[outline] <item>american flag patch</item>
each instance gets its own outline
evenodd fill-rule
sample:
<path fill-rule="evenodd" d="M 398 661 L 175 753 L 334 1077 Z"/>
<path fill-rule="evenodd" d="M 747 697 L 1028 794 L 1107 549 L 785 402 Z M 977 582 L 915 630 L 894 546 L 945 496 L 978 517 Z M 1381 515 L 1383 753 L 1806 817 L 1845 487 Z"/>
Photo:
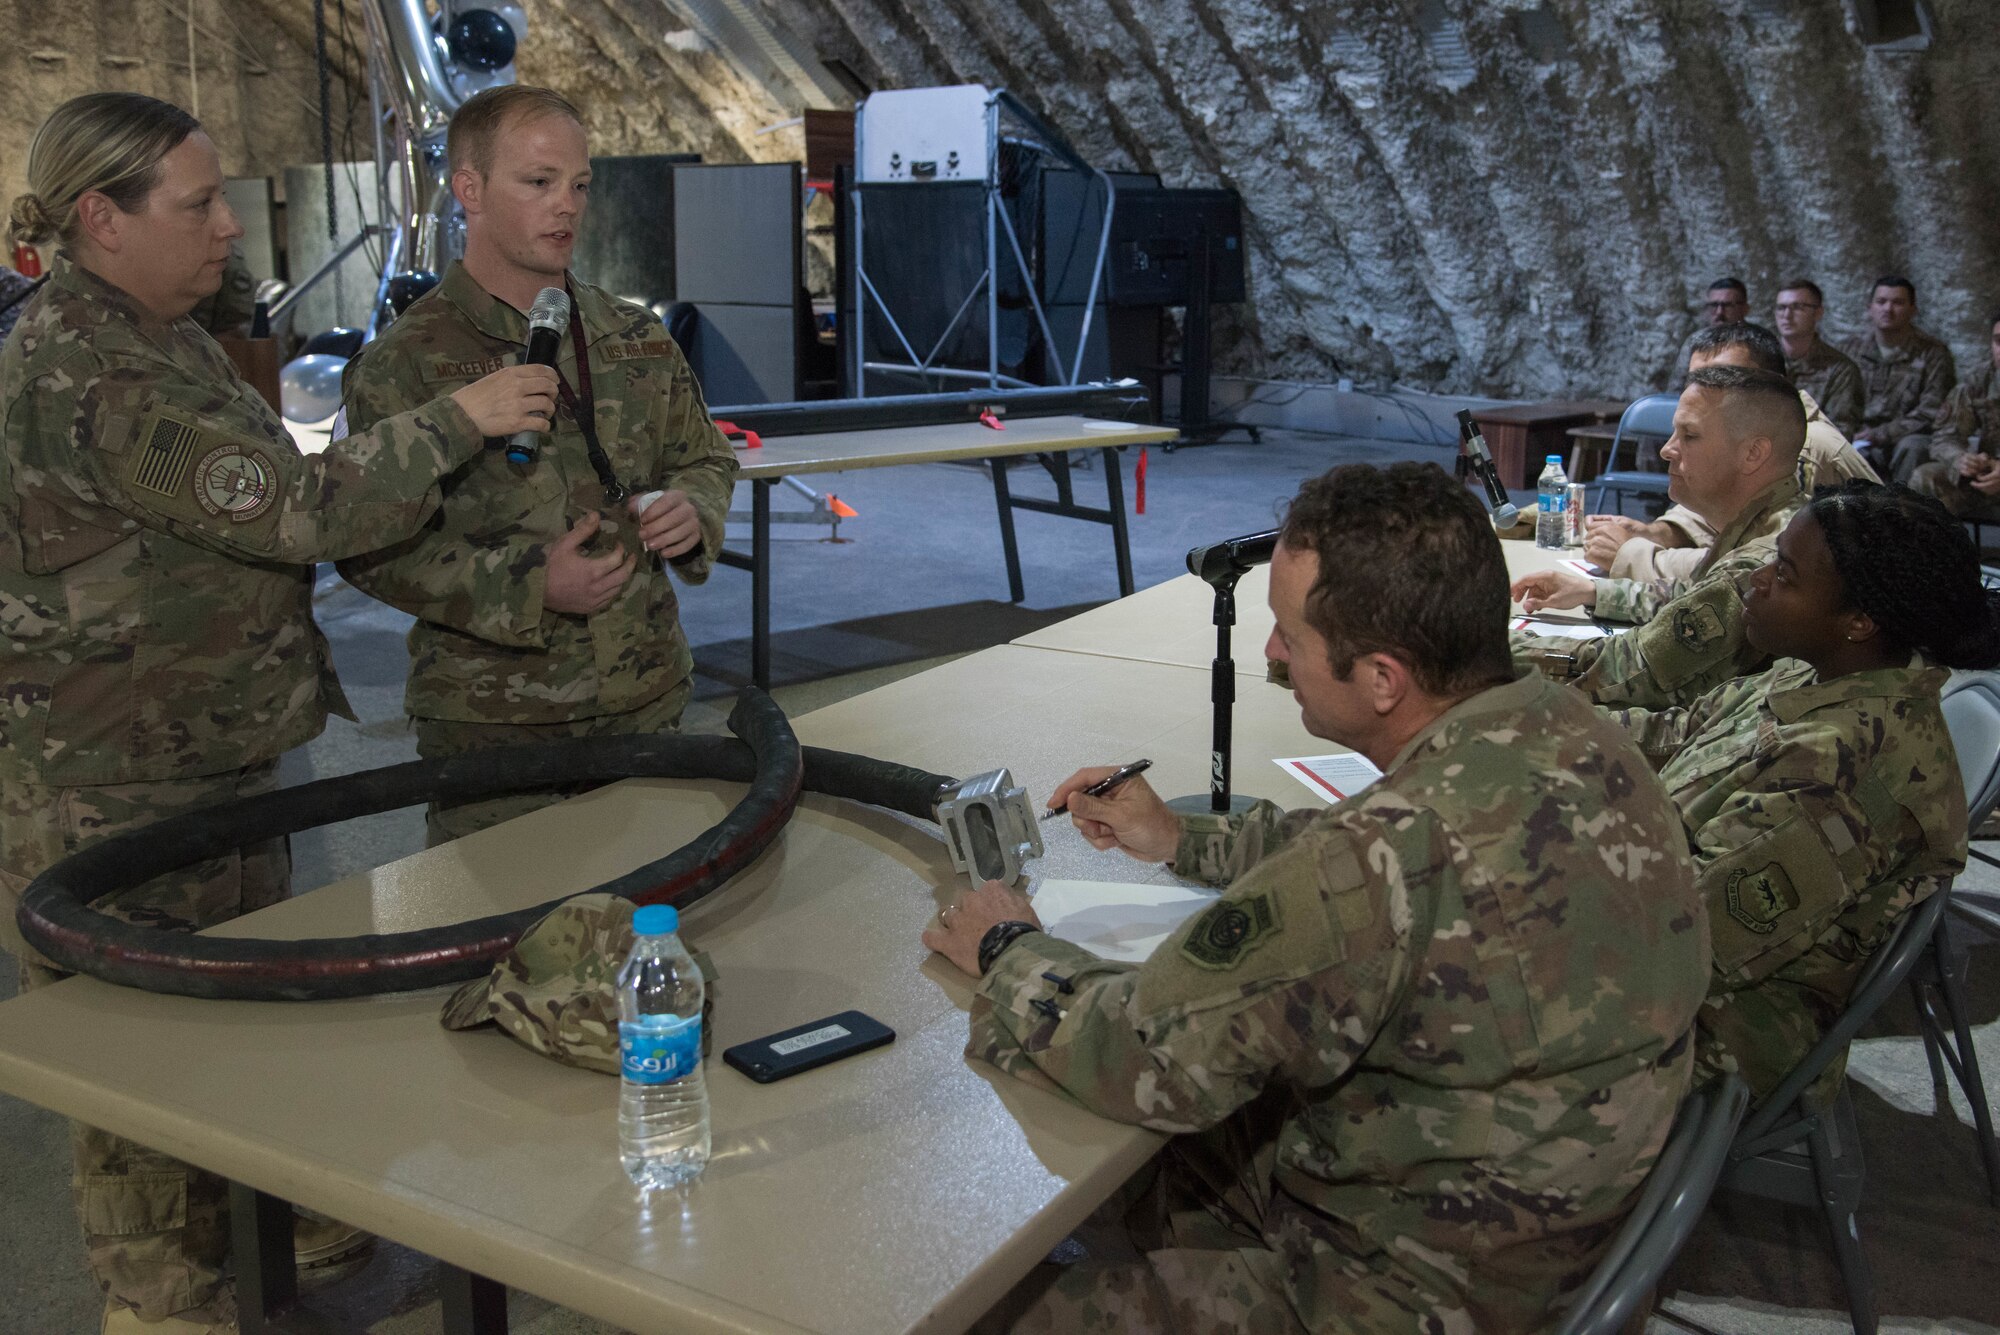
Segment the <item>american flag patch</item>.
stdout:
<path fill-rule="evenodd" d="M 161 415 L 155 418 L 146 445 L 140 450 L 129 475 L 132 484 L 165 496 L 174 496 L 185 479 L 201 434 L 196 428 Z"/>

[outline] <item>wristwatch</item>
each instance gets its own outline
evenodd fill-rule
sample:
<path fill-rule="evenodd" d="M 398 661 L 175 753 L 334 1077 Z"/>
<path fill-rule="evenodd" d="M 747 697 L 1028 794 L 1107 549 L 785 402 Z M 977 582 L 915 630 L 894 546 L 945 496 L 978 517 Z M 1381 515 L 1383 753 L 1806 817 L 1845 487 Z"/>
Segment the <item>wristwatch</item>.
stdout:
<path fill-rule="evenodd" d="M 1000 922 L 989 928 L 982 938 L 978 953 L 978 963 L 981 975 L 989 972 L 1001 954 L 1023 935 L 1042 930 L 1035 923 L 1020 920 L 1010 920 Z"/>

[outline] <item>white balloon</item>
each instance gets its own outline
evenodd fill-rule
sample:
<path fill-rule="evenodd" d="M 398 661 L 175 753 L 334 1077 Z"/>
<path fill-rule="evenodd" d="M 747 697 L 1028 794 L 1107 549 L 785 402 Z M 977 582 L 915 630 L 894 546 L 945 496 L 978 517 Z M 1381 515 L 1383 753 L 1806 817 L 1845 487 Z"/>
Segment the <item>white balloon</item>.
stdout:
<path fill-rule="evenodd" d="M 291 361 L 283 368 L 280 379 L 282 415 L 293 422 L 316 423 L 331 417 L 341 406 L 341 380 L 348 358 L 330 354 L 307 354 Z"/>

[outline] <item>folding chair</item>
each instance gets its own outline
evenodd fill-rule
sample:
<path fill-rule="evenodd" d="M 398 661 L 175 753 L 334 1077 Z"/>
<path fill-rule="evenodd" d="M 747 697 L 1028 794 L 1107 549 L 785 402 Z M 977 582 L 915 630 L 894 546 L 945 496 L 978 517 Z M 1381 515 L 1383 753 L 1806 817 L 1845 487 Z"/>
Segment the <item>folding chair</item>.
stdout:
<path fill-rule="evenodd" d="M 1857 1335 L 1877 1335 L 1873 1277 L 1859 1239 L 1856 1214 L 1865 1178 L 1853 1104 L 1843 1077 L 1830 1107 L 1820 1108 L 1807 1092 L 1832 1061 L 1845 1052 L 1854 1035 L 1912 973 L 1949 905 L 1951 886 L 1946 880 L 1909 913 L 1867 963 L 1843 1014 L 1742 1126 L 1731 1148 L 1723 1189 L 1797 1205 L 1820 1207 L 1825 1214 Z"/>
<path fill-rule="evenodd" d="M 1558 1329 L 1558 1335 L 1615 1335 L 1651 1296 L 1654 1286 L 1685 1244 L 1725 1168 L 1731 1145 L 1749 1103 L 1749 1088 L 1735 1075 L 1726 1075 L 1688 1096 L 1632 1211 L 1585 1287 L 1574 1297 Z"/>
<path fill-rule="evenodd" d="M 1963 943 L 1954 939 L 1948 917 L 1942 920 L 1911 978 L 1911 989 L 1941 1111 L 1950 1111 L 1948 1072 L 1956 1078 L 1971 1110 L 1991 1201 L 2000 1206 L 2000 1142 L 1996 1142 L 1991 1111 L 1969 1026 L 1965 992 L 1969 971 L 1969 952 Z M 1967 799 L 1969 830 L 1976 831 L 2000 800 L 2000 672 L 1955 673 L 1942 694 L 1941 706 L 1957 752 Z M 2000 918 L 1991 895 L 1957 889 L 1952 900 L 1958 913 L 1993 930 L 2000 930 Z M 1996 867 L 2000 862 L 1974 847 L 1969 855 Z"/>
<path fill-rule="evenodd" d="M 1675 394 L 1653 394 L 1634 400 L 1622 414 L 1606 459 L 1605 470 L 1597 479 L 1597 491 L 1592 507 L 1594 512 L 1606 512 L 1604 503 L 1607 492 L 1618 494 L 1618 504 L 1613 512 L 1622 512 L 1626 492 L 1665 496 L 1668 485 L 1667 474 L 1639 471 L 1635 469 L 1617 471 L 1619 445 L 1630 435 L 1672 436 L 1673 416 L 1680 397 Z M 1633 444 L 1633 461 L 1637 462 L 1637 440 Z"/>

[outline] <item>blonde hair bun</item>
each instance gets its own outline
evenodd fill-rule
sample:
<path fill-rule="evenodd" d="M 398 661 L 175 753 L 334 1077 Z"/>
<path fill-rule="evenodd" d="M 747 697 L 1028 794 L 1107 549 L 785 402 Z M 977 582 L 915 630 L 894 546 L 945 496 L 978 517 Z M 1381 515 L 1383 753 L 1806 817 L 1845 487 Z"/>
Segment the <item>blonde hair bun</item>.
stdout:
<path fill-rule="evenodd" d="M 28 192 L 17 196 L 12 203 L 9 214 L 9 231 L 11 239 L 18 243 L 37 244 L 55 235 L 56 227 L 44 203 L 38 195 Z"/>

